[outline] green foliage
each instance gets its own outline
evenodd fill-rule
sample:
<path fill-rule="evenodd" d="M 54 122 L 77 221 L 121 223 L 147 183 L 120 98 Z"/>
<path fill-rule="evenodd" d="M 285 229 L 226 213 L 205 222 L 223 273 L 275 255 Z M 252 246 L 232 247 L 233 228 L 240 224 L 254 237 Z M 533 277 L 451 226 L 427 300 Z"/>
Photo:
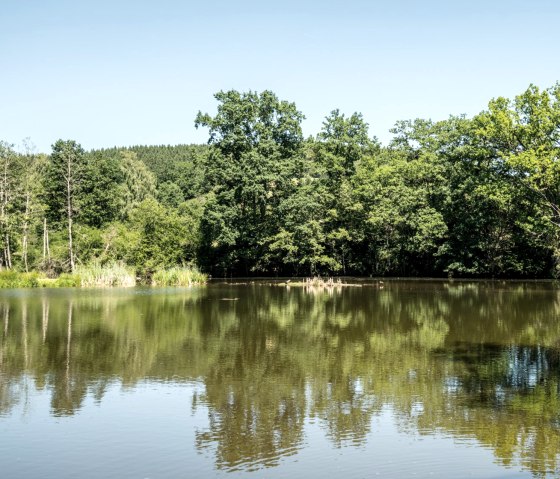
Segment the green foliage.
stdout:
<path fill-rule="evenodd" d="M 325 157 L 321 160 L 325 163 L 327 174 L 336 178 L 342 175 L 351 175 L 355 170 L 355 164 L 365 155 L 371 154 L 379 149 L 379 144 L 375 138 L 369 139 L 368 125 L 363 119 L 361 114 L 355 113 L 348 118 L 337 109 L 332 111 L 330 115 L 324 119 L 322 131 L 317 136 L 325 151 Z"/>
<path fill-rule="evenodd" d="M 135 271 L 121 263 L 110 263 L 103 265 L 96 262 L 83 266 L 77 266 L 75 273 L 82 287 L 131 287 L 136 285 L 136 278 Z"/>
<path fill-rule="evenodd" d="M 239 160 L 246 154 L 257 148 L 267 149 L 277 145 L 281 150 L 282 157 L 288 156 L 297 150 L 303 139 L 301 129 L 301 122 L 304 118 L 303 114 L 297 110 L 295 104 L 285 101 L 280 101 L 272 91 L 240 93 L 234 90 L 226 92 L 221 91 L 214 96 L 219 103 L 217 116 L 213 117 L 207 114 L 198 113 L 195 122 L 196 127 L 202 126 L 210 129 L 209 143 L 218 147 L 222 154 L 232 156 L 234 160 Z"/>
<path fill-rule="evenodd" d="M 204 284 L 207 280 L 207 275 L 201 273 L 198 269 L 191 267 L 173 267 L 173 268 L 158 270 L 152 275 L 152 285 L 157 286 L 180 286 L 187 287 L 196 284 Z"/>
<path fill-rule="evenodd" d="M 16 231 L 18 220 L 17 200 L 21 193 L 21 179 L 25 178 L 22 157 L 14 152 L 13 145 L 0 141 L 0 234 L 2 246 L 2 253 L 0 257 L 0 265 L 11 269 L 13 265 L 13 250 L 12 245 Z"/>
<path fill-rule="evenodd" d="M 84 150 L 78 143 L 72 140 L 58 140 L 53 146 L 53 150 L 48 163 L 44 176 L 43 190 L 44 200 L 47 207 L 47 216 L 52 222 L 57 223 L 64 222 L 69 214 L 73 214 L 78 209 L 77 204 L 73 200 L 79 193 L 79 187 L 84 174 L 85 166 Z"/>
<path fill-rule="evenodd" d="M 556 263 L 556 275 L 560 272 L 559 254 L 560 246 L 560 83 L 549 89 L 542 91 L 532 84 L 525 92 L 511 100 L 501 97 L 490 102 L 488 111 L 483 112 L 474 119 L 476 127 L 475 136 L 485 143 L 490 160 L 496 169 L 503 171 L 511 183 L 525 190 L 525 194 L 542 207 L 540 214 L 548 227 L 548 231 L 544 230 L 540 233 L 551 250 Z"/>
<path fill-rule="evenodd" d="M 23 273 L 15 271 L 5 270 L 0 272 L 0 288 L 34 288 L 39 287 L 39 276 L 36 272 L 30 273 Z"/>
<path fill-rule="evenodd" d="M 432 198 L 443 183 L 440 173 L 429 157 L 422 157 L 409 161 L 401 152 L 386 152 L 375 157 L 366 157 L 359 165 L 354 181 L 354 207 L 360 218 L 354 236 L 360 240 L 361 246 L 365 253 L 363 267 L 373 275 L 393 274 L 400 275 L 409 275 L 430 273 L 433 258 L 437 256 L 447 232 L 447 227 L 441 214 L 432 204 Z"/>
<path fill-rule="evenodd" d="M 120 157 L 120 165 L 124 180 L 121 186 L 121 191 L 122 211 L 121 218 L 125 219 L 134 206 L 141 202 L 150 198 L 154 198 L 156 194 L 156 179 L 153 173 L 147 168 L 145 164 L 138 159 L 136 153 L 128 151 L 121 151 L 119 155 Z"/>
<path fill-rule="evenodd" d="M 51 287 L 67 288 L 70 287 L 81 287 L 82 283 L 81 277 L 75 273 L 71 274 L 67 273 L 63 273 L 50 284 L 48 285 Z"/>
<path fill-rule="evenodd" d="M 118 217 L 121 206 L 119 195 L 121 190 L 120 185 L 123 181 L 123 174 L 126 174 L 120 166 L 118 159 L 114 157 L 106 158 L 99 154 L 93 153 L 87 155 L 83 169 L 78 198 L 78 207 L 80 222 L 88 226 L 99 228 Z"/>
<path fill-rule="evenodd" d="M 38 281 L 40 287 L 47 288 L 74 288 L 81 287 L 81 277 L 74 273 L 61 273 L 58 277 L 54 278 L 43 277 L 39 277 Z"/>
<path fill-rule="evenodd" d="M 327 232 L 329 215 L 327 209 L 330 196 L 323 186 L 322 182 L 310 175 L 306 175 L 297 180 L 297 186 L 292 194 L 283 199 L 278 208 L 278 215 L 282 220 L 277 231 L 266 239 L 267 252 L 263 259 L 268 264 L 277 264 L 291 267 L 295 275 L 312 275 L 339 270 L 340 266 L 336 260 L 328 255 Z"/>
<path fill-rule="evenodd" d="M 205 166 L 205 177 L 213 193 L 207 203 L 201 225 L 203 243 L 201 247 L 201 257 L 205 266 L 211 271 L 218 271 L 222 274 L 229 271 L 247 275 L 256 270 L 264 253 L 263 244 L 279 221 L 276 211 L 278 205 L 298 170 L 298 159 L 303 140 L 301 129 L 302 113 L 297 110 L 295 104 L 279 100 L 270 90 L 259 94 L 254 92 L 244 93 L 229 91 L 215 94 L 219 103 L 217 116 L 199 113 L 195 125 L 209 128 L 212 149 Z"/>
<path fill-rule="evenodd" d="M 209 145 L 135 146 L 86 152 L 73 140 L 55 142 L 51 156 L 33 154 L 31 147 L 18 154 L 11 145 L 0 141 L 0 267 L 25 271 L 38 270 L 51 277 L 73 270 L 75 265 L 125 263 L 148 279 L 158 270 L 192 264 L 213 275 L 416 275 L 548 277 L 560 274 L 560 84 L 543 91 L 533 85 L 512 100 L 501 98 L 490 101 L 488 109 L 471 119 L 461 116 L 437 122 L 421 119 L 396 122 L 393 139 L 386 148 L 380 145 L 359 112 L 348 116 L 335 109 L 325 119 L 320 133 L 304 141 L 301 126 L 304 117 L 294 104 L 280 99 L 272 92 L 221 91 L 215 95 L 218 110 L 214 116 L 199 112 L 194 125 L 209 129 Z"/>
<path fill-rule="evenodd" d="M 103 257 L 105 245 L 103 233 L 104 229 L 97 228 L 81 224 L 75 226 L 75 248 L 76 254 L 82 264 L 86 264 Z"/>
<path fill-rule="evenodd" d="M 133 265 L 143 273 L 149 273 L 155 269 L 169 267 L 193 260 L 187 253 L 194 249 L 189 242 L 188 219 L 179 215 L 176 210 L 166 208 L 153 199 L 147 199 L 140 203 L 131 211 L 129 223 L 131 233 L 129 237 L 131 241 L 125 254 L 128 263 Z"/>
<path fill-rule="evenodd" d="M 157 197 L 159 202 L 163 205 L 167 207 L 171 207 L 175 208 L 179 206 L 184 200 L 183 194 L 180 187 L 176 183 L 168 181 L 160 185 L 158 189 Z"/>

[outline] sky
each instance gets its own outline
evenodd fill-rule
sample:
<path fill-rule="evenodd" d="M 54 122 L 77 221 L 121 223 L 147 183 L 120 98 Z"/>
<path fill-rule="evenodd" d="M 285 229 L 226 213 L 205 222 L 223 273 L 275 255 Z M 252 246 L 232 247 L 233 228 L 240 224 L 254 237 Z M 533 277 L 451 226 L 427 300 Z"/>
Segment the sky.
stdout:
<path fill-rule="evenodd" d="M 391 139 L 390 128 L 399 120 L 418 118 L 444 119 L 461 113 L 471 116 L 486 108 L 490 99 L 499 96 L 512 97 L 524 91 L 531 83 L 546 89 L 560 80 L 560 27 L 560 3 L 556 0 L 484 0 L 456 1 L 424 0 L 264 1 L 208 0 L 203 2 L 171 0 L 0 0 L 0 139 L 17 145 L 29 137 L 39 152 L 48 152 L 58 138 L 77 140 L 85 149 L 142 144 L 206 143 L 207 131 L 193 127 L 197 111 L 215 113 L 217 104 L 213 96 L 219 90 L 272 90 L 280 99 L 293 101 L 306 117 L 302 127 L 306 136 L 318 134 L 325 116 L 335 108 L 348 115 L 361 111 L 371 130 L 385 145 Z"/>

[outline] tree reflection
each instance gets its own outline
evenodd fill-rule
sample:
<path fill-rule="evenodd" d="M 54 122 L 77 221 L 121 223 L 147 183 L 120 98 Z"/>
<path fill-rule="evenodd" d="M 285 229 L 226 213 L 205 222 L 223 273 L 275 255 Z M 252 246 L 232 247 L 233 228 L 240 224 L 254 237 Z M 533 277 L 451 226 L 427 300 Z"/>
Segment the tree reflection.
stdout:
<path fill-rule="evenodd" d="M 3 324 L 0 346 L 0 414 L 5 415 L 26 398 L 25 384 L 51 391 L 51 413 L 56 416 L 72 415 L 79 411 L 88 395 L 100 402 L 109 385 L 116 381 L 129 388 L 145 378 L 167 381 L 198 380 L 204 384 L 204 394 L 193 399 L 193 408 L 208 411 L 208 424 L 196 433 L 196 448 L 213 456 L 217 467 L 229 470 L 274 466 L 304 445 L 306 420 L 318 422 L 336 447 L 366 443 L 373 417 L 389 405 L 402 429 L 433 435 L 445 431 L 459 438 L 471 438 L 492 449 L 503 464 L 519 464 L 538 475 L 557 470 L 560 447 L 560 351 L 558 347 L 560 294 L 550 286 L 534 283 L 465 283 L 387 282 L 381 291 L 373 283 L 357 288 L 309 291 L 295 287 L 215 285 L 204 289 L 148 294 L 113 292 L 45 292 L 15 296 L 7 294 L 0 298 L 0 314 Z"/>

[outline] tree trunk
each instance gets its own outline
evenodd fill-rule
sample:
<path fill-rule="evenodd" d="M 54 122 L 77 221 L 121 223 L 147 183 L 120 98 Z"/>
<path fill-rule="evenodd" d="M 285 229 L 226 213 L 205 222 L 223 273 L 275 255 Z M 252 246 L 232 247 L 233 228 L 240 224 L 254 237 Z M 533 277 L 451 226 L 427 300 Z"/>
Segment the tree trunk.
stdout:
<path fill-rule="evenodd" d="M 9 269 L 8 252 L 6 240 L 7 238 L 7 222 L 5 216 L 5 196 L 6 194 L 5 189 L 3 184 L 1 194 L 2 198 L 0 208 L 0 215 L 1 225 L 4 232 L 3 243 L 3 264 L 5 268 Z"/>
<path fill-rule="evenodd" d="M 69 245 L 69 249 L 70 263 L 71 271 L 74 272 L 75 268 L 74 260 L 73 247 L 73 243 L 72 222 L 72 218 L 71 214 L 69 214 L 68 219 L 68 231 Z"/>
<path fill-rule="evenodd" d="M 72 189 L 71 170 L 71 166 L 69 161 L 68 164 L 67 190 L 67 206 L 68 228 L 68 242 L 69 250 L 70 266 L 72 273 L 75 269 L 74 257 L 73 248 L 73 236 L 72 227 L 73 223 L 72 198 Z"/>
<path fill-rule="evenodd" d="M 5 234 L 5 250 L 6 256 L 5 254 L 6 263 L 6 267 L 11 270 L 12 266 L 11 253 L 9 235 L 7 231 Z"/>
<path fill-rule="evenodd" d="M 44 218 L 44 222 L 43 227 L 44 230 L 43 235 L 43 261 L 48 260 L 50 263 L 50 255 L 49 238 L 46 218 Z"/>
<path fill-rule="evenodd" d="M 22 250 L 22 257 L 24 264 L 25 271 L 28 272 L 28 225 L 30 209 L 30 194 L 28 190 L 26 193 L 26 199 L 24 220 L 23 227 Z"/>
<path fill-rule="evenodd" d="M 4 230 L 4 264 L 7 269 L 11 269 L 12 266 L 11 261 L 11 254 L 9 241 L 8 226 L 7 210 L 8 202 L 8 180 L 9 160 L 6 158 L 4 161 L 4 167 L 2 187 L 2 201 L 1 210 L 2 226 Z"/>

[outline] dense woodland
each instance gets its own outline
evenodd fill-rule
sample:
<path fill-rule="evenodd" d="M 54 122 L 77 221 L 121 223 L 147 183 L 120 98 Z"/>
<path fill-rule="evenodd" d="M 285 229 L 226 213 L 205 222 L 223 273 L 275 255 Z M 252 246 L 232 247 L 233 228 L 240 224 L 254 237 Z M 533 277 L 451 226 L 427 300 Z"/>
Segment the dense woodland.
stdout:
<path fill-rule="evenodd" d="M 280 100 L 273 92 L 220 92 L 216 94 L 217 114 L 197 114 L 195 127 L 209 129 L 209 145 L 143 146 L 86 151 L 74 140 L 56 140 L 49 155 L 35 153 L 30 145 L 19 148 L 0 142 L 0 203 L 1 267 L 21 271 L 41 271 L 51 276 L 74 270 L 78 264 L 123 262 L 147 277 L 158 268 L 195 265 L 214 276 L 291 275 L 333 275 L 498 277 L 557 277 L 560 273 L 560 83 L 544 91 L 533 85 L 514 99 L 496 98 L 476 117 L 454 116 L 439 122 L 421 119 L 398 122 L 392 131 L 394 139 L 385 147 L 373 136 L 361 114 L 346 115 L 335 109 L 325 118 L 322 129 L 315 137 L 304 138 L 301 127 L 304 116 L 293 103 Z"/>

